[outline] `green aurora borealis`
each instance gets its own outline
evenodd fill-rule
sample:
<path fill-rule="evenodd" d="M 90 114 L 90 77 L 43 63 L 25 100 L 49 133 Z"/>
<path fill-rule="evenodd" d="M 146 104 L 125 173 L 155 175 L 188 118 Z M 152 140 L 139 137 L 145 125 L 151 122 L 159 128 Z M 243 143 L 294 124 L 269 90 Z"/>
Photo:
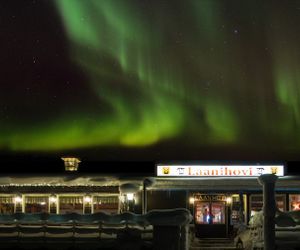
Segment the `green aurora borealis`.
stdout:
<path fill-rule="evenodd" d="M 10 151 L 59 151 L 98 147 L 145 148 L 168 142 L 173 148 L 174 152 L 184 150 L 184 144 L 196 152 L 202 148 L 232 146 L 267 150 L 300 153 L 300 1 L 280 1 L 268 4 L 261 1 L 184 0 L 173 1 L 153 0 L 57 0 L 36 2 L 27 0 L 28 7 L 23 8 L 22 21 L 31 16 L 28 26 L 19 20 L 18 25 L 11 25 L 6 37 L 8 45 L 16 35 L 20 38 L 13 46 L 21 46 L 22 58 L 30 58 L 20 71 L 20 55 L 3 67 L 8 76 L 2 74 L 0 99 L 0 148 Z M 25 36 L 34 36 L 25 41 L 39 41 L 39 45 L 21 45 Z M 46 24 L 47 10 L 56 19 L 50 24 Z M 9 59 L 13 51 L 2 51 Z M 45 20 L 40 25 L 35 21 L 43 16 Z M 62 47 L 57 46 L 56 39 L 61 41 Z M 21 1 L 12 1 L 15 7 Z"/>

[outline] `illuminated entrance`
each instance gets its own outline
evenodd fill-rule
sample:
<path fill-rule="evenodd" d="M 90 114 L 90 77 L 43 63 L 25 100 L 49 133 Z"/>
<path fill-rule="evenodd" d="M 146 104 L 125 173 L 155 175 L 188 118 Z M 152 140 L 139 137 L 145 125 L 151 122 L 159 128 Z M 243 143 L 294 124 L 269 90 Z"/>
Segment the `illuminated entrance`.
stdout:
<path fill-rule="evenodd" d="M 226 237 L 228 233 L 227 230 L 227 224 L 228 210 L 226 206 L 226 195 L 194 195 L 194 219 L 195 223 L 196 237 L 202 238 L 217 237 Z"/>
<path fill-rule="evenodd" d="M 203 238 L 226 238 L 233 234 L 241 223 L 246 223 L 249 218 L 248 204 L 247 197 L 251 196 L 243 184 L 249 182 L 256 189 L 261 188 L 258 184 L 256 178 L 264 174 L 273 174 L 283 178 L 284 174 L 284 165 L 280 164 L 268 165 L 263 164 L 249 165 L 222 165 L 224 164 L 216 165 L 205 164 L 195 165 L 172 165 L 157 164 L 156 169 L 157 177 L 164 178 L 179 182 L 192 183 L 201 182 L 202 187 L 197 194 L 192 192 L 189 198 L 191 211 L 194 217 L 195 231 L 195 236 Z M 254 211 L 258 210 L 257 205 L 251 203 L 250 206 Z M 282 199 L 281 204 L 282 212 L 285 201 Z M 215 185 L 210 185 L 209 180 L 214 180 Z M 199 188 L 195 185 L 192 189 L 196 190 Z M 247 194 L 243 194 L 246 189 Z M 212 193 L 214 189 L 216 193 Z"/>

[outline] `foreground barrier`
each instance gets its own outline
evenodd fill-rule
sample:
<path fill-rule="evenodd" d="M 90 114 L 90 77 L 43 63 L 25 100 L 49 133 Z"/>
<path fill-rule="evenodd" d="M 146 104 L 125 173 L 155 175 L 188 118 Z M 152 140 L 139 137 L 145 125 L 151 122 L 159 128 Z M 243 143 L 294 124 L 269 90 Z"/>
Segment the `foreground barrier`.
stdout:
<path fill-rule="evenodd" d="M 104 213 L 99 213 L 82 215 L 74 213 L 60 215 L 56 214 L 41 213 L 31 214 L 20 213 L 9 215 L 0 215 L 0 238 L 15 240 L 19 242 L 28 239 L 40 240 L 45 242 L 56 241 L 59 239 L 74 241 L 83 240 L 89 241 L 93 239 L 99 242 L 109 240 L 115 245 L 119 245 L 119 249 L 143 249 L 143 246 L 150 246 L 151 249 L 160 250 L 187 250 L 189 247 L 188 226 L 191 220 L 191 215 L 188 210 L 179 208 L 180 209 L 160 210 L 153 210 L 143 215 L 136 214 L 128 212 L 121 214 L 111 215 Z"/>

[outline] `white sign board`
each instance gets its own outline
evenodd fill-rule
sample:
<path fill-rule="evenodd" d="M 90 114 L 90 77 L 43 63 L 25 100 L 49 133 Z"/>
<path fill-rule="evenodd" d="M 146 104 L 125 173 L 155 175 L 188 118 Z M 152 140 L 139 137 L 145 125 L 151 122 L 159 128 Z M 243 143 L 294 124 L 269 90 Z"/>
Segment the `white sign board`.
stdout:
<path fill-rule="evenodd" d="M 157 176 L 172 177 L 255 177 L 259 176 L 263 174 L 274 174 L 278 176 L 284 176 L 284 165 L 157 165 Z"/>

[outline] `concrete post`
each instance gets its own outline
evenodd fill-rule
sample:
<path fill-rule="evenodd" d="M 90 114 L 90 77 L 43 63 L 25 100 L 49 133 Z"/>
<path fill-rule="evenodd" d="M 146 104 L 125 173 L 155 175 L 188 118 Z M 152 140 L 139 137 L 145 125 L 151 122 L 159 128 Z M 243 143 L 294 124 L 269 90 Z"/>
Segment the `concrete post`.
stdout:
<path fill-rule="evenodd" d="M 142 200 L 142 214 L 146 214 L 147 212 L 147 189 L 145 181 L 143 181 L 143 185 Z"/>
<path fill-rule="evenodd" d="M 185 224 L 187 225 L 182 225 L 180 229 L 180 249 L 182 250 L 186 250 L 190 249 L 190 241 L 189 232 L 190 234 L 189 229 L 189 224 Z"/>
<path fill-rule="evenodd" d="M 243 194 L 241 191 L 239 194 L 240 207 L 239 208 L 239 222 L 240 224 L 244 224 L 245 222 L 244 205 L 244 201 Z"/>
<path fill-rule="evenodd" d="M 170 226 L 154 225 L 153 228 L 153 249 L 156 250 L 181 250 L 180 247 L 180 226 L 176 226 L 174 225 Z"/>
<path fill-rule="evenodd" d="M 264 250 L 275 250 L 275 215 L 276 211 L 275 192 L 275 183 L 278 178 L 276 175 L 272 174 L 263 174 L 265 175 L 261 175 L 258 179 L 259 183 L 263 186 L 263 215 L 264 219 L 263 224 Z"/>
<path fill-rule="evenodd" d="M 189 224 L 191 221 L 192 217 L 189 210 L 182 208 L 178 208 L 176 209 L 154 210 L 147 213 L 145 216 L 147 220 L 153 227 L 153 250 L 189 250 Z"/>
<path fill-rule="evenodd" d="M 152 185 L 153 185 L 154 180 L 151 178 L 147 178 L 143 180 L 143 214 L 146 214 L 147 213 L 147 209 L 148 203 L 147 205 L 148 200 L 147 193 L 147 188 L 151 186 Z"/>

